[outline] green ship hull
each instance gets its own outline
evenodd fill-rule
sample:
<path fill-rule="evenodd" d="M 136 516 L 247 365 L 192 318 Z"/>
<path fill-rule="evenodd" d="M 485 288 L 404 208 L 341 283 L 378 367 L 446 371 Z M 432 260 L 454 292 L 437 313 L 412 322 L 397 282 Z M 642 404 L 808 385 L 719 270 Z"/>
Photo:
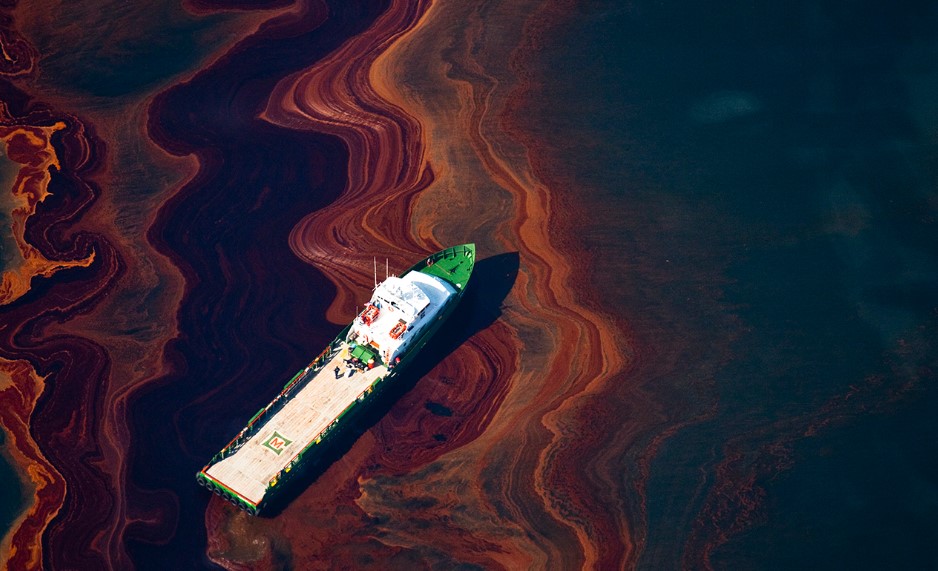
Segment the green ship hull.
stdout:
<path fill-rule="evenodd" d="M 291 477 L 322 456 L 353 417 L 366 410 L 395 379 L 405 372 L 420 351 L 452 314 L 466 290 L 475 262 L 475 244 L 465 244 L 442 250 L 420 261 L 399 276 L 392 277 L 378 287 L 370 305 L 351 323 L 306 367 L 291 378 L 275 398 L 253 416 L 239 433 L 196 474 L 197 482 L 250 514 L 257 515 Z M 395 325 L 389 331 L 381 330 L 380 340 L 377 331 L 385 321 Z"/>

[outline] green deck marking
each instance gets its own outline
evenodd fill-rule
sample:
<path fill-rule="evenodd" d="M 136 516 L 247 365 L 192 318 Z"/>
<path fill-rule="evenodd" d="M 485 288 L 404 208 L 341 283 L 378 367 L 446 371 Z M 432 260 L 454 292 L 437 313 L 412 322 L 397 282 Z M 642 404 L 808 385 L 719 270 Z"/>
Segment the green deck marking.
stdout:
<path fill-rule="evenodd" d="M 282 453 L 283 451 L 293 441 L 286 438 L 275 430 L 270 437 L 261 444 L 278 455 Z"/>

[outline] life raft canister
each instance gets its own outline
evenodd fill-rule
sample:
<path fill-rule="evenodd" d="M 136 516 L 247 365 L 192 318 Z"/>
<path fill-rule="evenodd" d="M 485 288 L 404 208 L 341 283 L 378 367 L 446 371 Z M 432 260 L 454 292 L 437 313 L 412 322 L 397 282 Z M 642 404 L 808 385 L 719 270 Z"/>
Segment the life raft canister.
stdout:
<path fill-rule="evenodd" d="M 367 325 L 371 325 L 377 317 L 379 313 L 379 309 L 373 305 L 369 305 L 362 313 L 361 317 L 363 322 Z"/>
<path fill-rule="evenodd" d="M 407 327 L 405 323 L 400 320 L 391 330 L 389 334 L 392 339 L 396 339 L 400 338 L 405 331 Z"/>

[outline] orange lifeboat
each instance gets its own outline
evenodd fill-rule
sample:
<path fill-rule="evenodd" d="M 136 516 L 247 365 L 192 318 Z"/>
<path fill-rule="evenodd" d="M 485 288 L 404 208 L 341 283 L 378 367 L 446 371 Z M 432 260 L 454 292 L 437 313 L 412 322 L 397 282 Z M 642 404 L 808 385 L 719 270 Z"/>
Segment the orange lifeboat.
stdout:
<path fill-rule="evenodd" d="M 362 321 L 367 325 L 371 325 L 375 320 L 378 316 L 379 310 L 375 305 L 369 305 L 361 314 Z"/>
<path fill-rule="evenodd" d="M 403 321 L 399 321 L 391 330 L 389 334 L 392 339 L 396 339 L 400 338 L 402 334 L 406 331 L 407 326 Z"/>

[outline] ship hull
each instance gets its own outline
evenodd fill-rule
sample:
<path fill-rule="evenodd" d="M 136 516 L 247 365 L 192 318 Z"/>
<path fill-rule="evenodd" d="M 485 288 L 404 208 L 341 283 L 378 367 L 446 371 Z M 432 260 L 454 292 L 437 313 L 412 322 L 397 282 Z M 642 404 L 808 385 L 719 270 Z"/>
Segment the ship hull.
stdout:
<path fill-rule="evenodd" d="M 474 244 L 466 244 L 443 250 L 425 258 L 403 273 L 402 277 L 411 272 L 417 271 L 437 276 L 451 283 L 456 288 L 456 294 L 446 302 L 434 319 L 393 366 L 380 375 L 363 393 L 349 403 L 315 439 L 305 444 L 286 467 L 278 472 L 262 495 L 257 493 L 248 493 L 239 488 L 237 479 L 221 477 L 216 466 L 235 454 L 245 445 L 250 445 L 263 430 L 265 423 L 286 408 L 299 391 L 307 389 L 305 383 L 329 373 L 327 369 L 335 363 L 337 353 L 347 347 L 346 337 L 353 324 L 346 326 L 339 334 L 311 364 L 292 378 L 277 397 L 255 415 L 235 438 L 212 459 L 196 476 L 198 483 L 243 510 L 253 515 L 260 513 L 275 497 L 284 492 L 297 475 L 306 473 L 323 458 L 335 452 L 335 444 L 354 422 L 374 407 L 402 375 L 406 374 L 421 351 L 446 323 L 462 299 L 474 266 L 475 258 Z"/>

